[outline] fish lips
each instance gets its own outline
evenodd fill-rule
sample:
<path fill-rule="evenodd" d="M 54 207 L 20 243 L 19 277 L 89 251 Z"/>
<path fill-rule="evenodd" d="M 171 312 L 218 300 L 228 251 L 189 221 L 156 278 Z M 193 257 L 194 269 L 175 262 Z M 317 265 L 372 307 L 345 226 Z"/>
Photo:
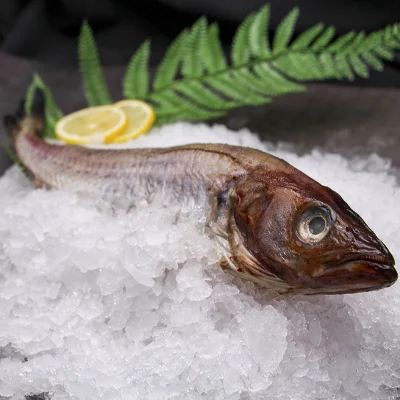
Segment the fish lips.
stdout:
<path fill-rule="evenodd" d="M 370 291 L 382 289 L 390 286 L 394 284 L 398 278 L 398 274 L 394 266 L 395 262 L 391 254 L 383 256 L 356 255 L 341 261 L 333 266 L 331 265 L 321 268 L 314 277 L 320 286 L 326 289 L 325 293 L 335 293 L 340 294 Z"/>

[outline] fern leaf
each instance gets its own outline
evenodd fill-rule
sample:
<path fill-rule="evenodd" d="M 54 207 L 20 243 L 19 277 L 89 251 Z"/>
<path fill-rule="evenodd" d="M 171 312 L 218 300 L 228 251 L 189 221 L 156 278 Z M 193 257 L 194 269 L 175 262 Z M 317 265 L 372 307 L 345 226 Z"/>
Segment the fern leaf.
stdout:
<path fill-rule="evenodd" d="M 152 85 L 150 87 L 148 68 L 150 53 L 150 42 L 145 42 L 132 57 L 125 75 L 123 88 L 125 96 L 145 99 L 154 104 L 157 116 L 157 124 L 185 119 L 194 121 L 212 118 L 225 114 L 229 109 L 245 105 L 266 104 L 273 96 L 306 90 L 299 82 L 329 79 L 354 79 L 354 75 L 368 77 L 370 68 L 382 70 L 384 61 L 393 59 L 395 50 L 400 49 L 400 24 L 391 25 L 370 34 L 349 32 L 334 39 L 335 31 L 333 27 L 324 28 L 323 24 L 316 24 L 292 40 L 299 11 L 296 7 L 279 24 L 271 46 L 268 36 L 270 9 L 267 5 L 248 16 L 238 28 L 234 37 L 230 53 L 232 65 L 227 64 L 219 36 L 218 27 L 215 23 L 209 26 L 205 18 L 201 18 L 189 29 L 184 30 L 170 46 L 158 68 Z M 93 35 L 86 21 L 82 26 L 78 49 L 85 93 L 90 105 L 108 104 L 111 100 L 103 75 Z M 45 103 L 46 115 L 45 134 L 54 135 L 54 125 L 61 115 L 49 90 L 39 78 L 35 77 L 27 93 L 26 110 L 31 108 L 34 88 L 39 85 L 45 93 Z"/>
<path fill-rule="evenodd" d="M 197 108 L 195 109 L 195 113 L 191 112 L 192 111 L 185 110 L 183 114 L 183 118 L 184 120 L 193 121 L 202 121 L 211 119 L 219 117 L 226 115 L 226 111 L 214 111 L 202 110 Z"/>
<path fill-rule="evenodd" d="M 335 34 L 335 28 L 331 26 L 330 26 L 317 38 L 311 47 L 311 51 L 317 52 L 325 48 L 330 42 L 334 36 Z"/>
<path fill-rule="evenodd" d="M 352 81 L 354 79 L 354 75 L 352 70 L 345 56 L 345 55 L 340 54 L 335 57 L 335 59 L 337 67 L 343 76 L 345 76 L 348 80 Z"/>
<path fill-rule="evenodd" d="M 157 114 L 156 119 L 154 123 L 154 126 L 161 126 L 171 124 L 178 121 L 182 120 L 181 116 L 179 114 L 171 115 L 161 115 Z"/>
<path fill-rule="evenodd" d="M 378 47 L 374 49 L 374 52 L 381 58 L 387 61 L 392 61 L 394 56 L 393 57 L 393 52 L 384 47 Z"/>
<path fill-rule="evenodd" d="M 177 87 L 178 91 L 190 99 L 193 103 L 197 103 L 201 106 L 207 108 L 217 110 L 224 110 L 234 108 L 237 104 L 237 102 L 224 99 L 219 96 L 203 85 L 200 82 L 194 81 L 187 85 L 182 85 Z"/>
<path fill-rule="evenodd" d="M 136 99 L 142 99 L 147 95 L 149 88 L 149 78 L 148 67 L 150 51 L 150 41 L 148 40 L 143 43 L 132 57 L 126 72 L 123 83 L 123 92 L 125 97 Z"/>
<path fill-rule="evenodd" d="M 364 41 L 363 45 L 365 50 L 371 50 L 382 45 L 383 37 L 382 33 L 383 32 L 379 31 L 377 32 L 373 32 L 368 35 L 364 40 Z"/>
<path fill-rule="evenodd" d="M 243 69 L 241 70 L 235 71 L 233 74 L 233 79 L 236 81 L 244 87 L 248 88 L 251 92 L 257 93 L 259 95 L 263 96 L 266 85 L 263 85 L 264 82 L 260 81 L 255 77 L 253 76 L 249 70 Z"/>
<path fill-rule="evenodd" d="M 182 60 L 182 59 L 186 45 L 186 41 L 188 40 L 189 32 L 186 28 L 173 42 L 168 49 L 157 70 L 154 80 L 153 86 L 155 90 L 159 90 L 165 87 L 171 83 L 178 72 L 179 66 Z"/>
<path fill-rule="evenodd" d="M 400 24 L 398 23 L 393 26 L 393 34 L 396 40 L 399 41 L 400 41 Z"/>
<path fill-rule="evenodd" d="M 247 17 L 239 27 L 234 38 L 231 52 L 232 66 L 227 65 L 218 35 L 218 27 L 214 24 L 207 29 L 206 23 L 202 26 L 198 23 L 192 29 L 186 45 L 181 47 L 188 49 L 184 56 L 185 60 L 182 78 L 171 78 L 169 85 L 165 86 L 161 92 L 151 94 L 150 99 L 155 102 L 162 121 L 172 121 L 179 112 L 184 119 L 201 120 L 208 114 L 210 118 L 231 108 L 246 105 L 265 104 L 274 96 L 286 93 L 304 91 L 305 87 L 296 82 L 325 80 L 333 78 L 353 80 L 355 75 L 368 77 L 368 66 L 380 70 L 382 66 L 382 59 L 390 59 L 396 46 L 400 46 L 400 30 L 398 24 L 367 36 L 362 32 L 358 33 L 352 32 L 342 35 L 332 42 L 335 32 L 333 27 L 324 28 L 322 24 L 315 25 L 301 34 L 290 44 L 298 13 L 297 7 L 287 15 L 278 28 L 273 42 L 271 54 L 266 33 L 269 14 L 269 9 L 267 5 L 258 12 Z M 197 40 L 206 31 L 205 45 Z M 193 46 L 200 50 L 193 54 Z M 197 60 L 197 71 L 194 66 L 194 60 Z M 179 73 L 177 66 L 174 75 Z"/>
<path fill-rule="evenodd" d="M 258 74 L 253 74 L 247 70 L 241 70 L 236 72 L 233 78 L 253 92 L 266 97 L 273 95 L 277 95 L 290 92 L 295 92 L 304 91 L 305 87 L 301 85 L 298 85 L 285 79 L 271 69 L 266 66 L 259 66 L 258 70 L 261 69 L 264 77 L 268 74 L 269 80 L 260 80 Z"/>
<path fill-rule="evenodd" d="M 207 110 L 198 106 L 186 98 L 180 96 L 172 91 L 166 91 L 162 93 L 152 96 L 152 100 L 164 106 L 155 106 L 156 115 L 160 115 L 166 118 L 175 115 L 180 115 L 182 119 L 193 120 L 202 120 L 224 115 L 225 112 L 221 110 L 216 111 L 212 110 Z M 167 107 L 164 105 L 168 104 Z"/>
<path fill-rule="evenodd" d="M 25 97 L 25 102 L 24 109 L 25 107 L 25 112 L 28 116 L 31 112 L 31 110 L 33 102 L 34 92 L 37 86 L 36 77 L 37 75 L 35 74 L 32 80 L 32 81 L 28 87 Z"/>
<path fill-rule="evenodd" d="M 175 121 L 179 112 L 183 117 L 195 120 L 203 119 L 207 115 L 211 117 L 230 108 L 252 104 L 265 104 L 274 96 L 286 93 L 304 91 L 305 87 L 296 82 L 330 79 L 354 79 L 355 75 L 368 77 L 368 68 L 382 69 L 382 60 L 392 59 L 394 50 L 400 46 L 400 26 L 397 24 L 372 34 L 350 32 L 340 36 L 334 40 L 335 31 L 333 27 L 324 28 L 323 24 L 316 24 L 301 34 L 290 44 L 299 12 L 297 8 L 293 9 L 279 25 L 270 50 L 267 34 L 269 7 L 265 6 L 257 12 L 248 16 L 238 28 L 233 41 L 231 52 L 232 66 L 227 65 L 218 35 L 218 28 L 215 24 L 201 29 L 207 31 L 204 47 L 192 33 L 197 31 L 192 28 L 189 45 L 181 47 L 192 48 L 196 45 L 200 50 L 190 62 L 197 58 L 198 70 L 193 73 L 193 67 L 189 68 L 185 65 L 182 71 L 183 78 L 170 81 L 162 93 L 156 93 L 151 98 L 156 100 L 162 117 L 157 121 Z M 185 56 L 185 60 L 189 58 L 188 54 L 194 54 L 189 52 Z M 177 67 L 175 75 L 179 72 Z"/>
<path fill-rule="evenodd" d="M 369 75 L 368 69 L 365 64 L 360 58 L 358 55 L 354 54 L 350 54 L 349 57 L 349 61 L 352 67 L 356 74 L 366 79 Z"/>
<path fill-rule="evenodd" d="M 151 100 L 159 104 L 155 106 L 156 114 L 160 114 L 164 116 L 172 115 L 177 113 L 189 115 L 188 114 L 195 116 L 198 111 L 198 114 L 203 114 L 204 109 L 201 109 L 186 98 L 181 96 L 172 90 L 168 90 L 163 92 L 152 95 Z"/>
<path fill-rule="evenodd" d="M 352 31 L 345 34 L 336 39 L 326 50 L 327 51 L 333 53 L 337 53 L 343 51 L 349 43 L 353 40 L 356 35 L 356 33 Z"/>
<path fill-rule="evenodd" d="M 337 66 L 333 55 L 329 53 L 323 53 L 319 55 L 319 59 L 323 68 L 325 77 L 328 78 L 335 78 L 339 80 L 340 80 L 344 77 L 340 71 Z"/>
<path fill-rule="evenodd" d="M 373 54 L 369 52 L 363 53 L 363 58 L 370 66 L 379 71 L 382 71 L 384 67 L 383 68 L 383 63 Z"/>
<path fill-rule="evenodd" d="M 299 9 L 296 7 L 285 17 L 281 23 L 277 28 L 273 43 L 273 54 L 277 54 L 285 50 L 291 39 L 294 31 L 295 26 L 299 13 Z"/>
<path fill-rule="evenodd" d="M 237 101 L 239 105 L 252 104 L 262 104 L 266 101 L 265 97 L 256 93 L 252 93 L 245 87 L 236 82 L 232 84 L 234 81 L 230 75 L 231 74 L 225 74 L 215 77 L 208 77 L 204 80 L 206 84 L 226 97 Z"/>
<path fill-rule="evenodd" d="M 82 75 L 85 92 L 86 97 L 90 106 L 96 106 L 111 103 L 111 97 L 104 79 L 98 53 L 92 31 L 87 22 L 85 21 L 82 25 L 78 46 L 79 60 L 80 70 Z"/>
<path fill-rule="evenodd" d="M 396 34 L 398 28 L 395 24 L 394 26 L 387 26 L 384 31 L 383 38 L 384 41 L 387 46 L 394 49 L 399 49 L 400 43 L 399 44 L 399 39 Z"/>
<path fill-rule="evenodd" d="M 223 116 L 226 115 L 226 112 L 219 112 L 205 113 L 198 114 L 194 117 L 189 114 L 182 112 L 182 114 L 163 115 L 157 118 L 155 122 L 155 126 L 160 126 L 184 120 L 191 121 L 202 121 Z"/>
<path fill-rule="evenodd" d="M 226 60 L 224 55 L 219 37 L 219 32 L 218 25 L 214 22 L 209 28 L 207 33 L 206 42 L 204 50 L 204 56 L 203 61 L 206 68 L 209 73 L 213 73 L 225 70 L 227 66 Z"/>
<path fill-rule="evenodd" d="M 205 18 L 201 18 L 189 29 L 184 30 L 170 46 L 159 66 L 150 91 L 148 67 L 150 54 L 150 45 L 147 40 L 132 57 L 124 78 L 123 90 L 126 97 L 146 99 L 154 104 L 157 117 L 156 125 L 184 119 L 194 121 L 209 119 L 223 115 L 232 108 L 247 105 L 265 104 L 271 100 L 271 96 L 303 91 L 305 87 L 297 82 L 322 80 L 331 78 L 352 80 L 355 76 L 368 77 L 370 67 L 380 71 L 383 67 L 383 61 L 392 59 L 395 50 L 400 48 L 400 25 L 396 24 L 370 34 L 350 32 L 334 39 L 335 31 L 333 27 L 324 28 L 323 24 L 315 24 L 292 41 L 299 10 L 295 7 L 279 24 L 271 46 L 267 37 L 270 9 L 267 4 L 257 12 L 249 15 L 237 29 L 231 49 L 231 66 L 226 61 L 219 36 L 218 26 L 214 23 L 209 27 Z M 110 96 L 104 80 L 93 36 L 88 24 L 84 22 L 79 41 L 79 54 L 86 95 L 90 105 L 98 105 L 110 102 Z M 54 124 L 62 115 L 55 104 L 50 92 L 36 76 L 27 94 L 27 109 L 31 108 L 34 85 L 41 85 L 46 94 L 46 132 L 54 131 Z"/>
<path fill-rule="evenodd" d="M 152 93 L 148 95 L 149 100 L 155 102 L 158 121 L 175 121 L 181 114 L 181 119 L 200 120 L 221 115 L 231 108 L 246 105 L 265 104 L 274 96 L 286 93 L 303 91 L 306 87 L 296 82 L 325 80 L 333 78 L 353 80 L 355 75 L 367 77 L 369 73 L 368 68 L 381 69 L 383 65 L 381 60 L 392 59 L 394 49 L 400 47 L 400 26 L 396 24 L 369 35 L 362 32 L 349 32 L 333 40 L 336 30 L 332 27 L 324 28 L 323 24 L 316 24 L 308 29 L 291 42 L 299 12 L 297 8 L 293 9 L 278 26 L 272 45 L 271 52 L 267 35 L 270 9 L 267 5 L 257 12 L 249 15 L 238 28 L 233 41 L 231 52 L 232 67 L 226 62 L 219 37 L 218 26 L 214 24 L 207 28 L 207 23 L 204 18 L 198 20 L 190 30 L 181 34 L 179 41 L 174 42 L 157 73 Z M 160 72 L 166 65 L 170 69 L 167 78 Z"/>
<path fill-rule="evenodd" d="M 165 87 L 172 82 L 178 71 L 179 66 L 182 60 L 186 42 L 189 34 L 189 32 L 186 28 L 175 40 L 170 46 L 167 51 L 157 70 L 154 80 L 153 86 L 156 91 Z"/>
<path fill-rule="evenodd" d="M 234 37 L 233 40 L 231 56 L 232 62 L 234 66 L 240 66 L 245 64 L 249 61 L 250 57 L 249 38 L 249 31 L 254 18 L 254 14 L 250 14 L 242 23 L 238 28 Z"/>
<path fill-rule="evenodd" d="M 400 24 L 396 24 L 392 26 L 392 31 L 393 37 L 394 35 L 397 40 L 400 40 Z"/>
<path fill-rule="evenodd" d="M 45 102 L 44 128 L 43 135 L 45 137 L 50 137 L 55 138 L 55 126 L 58 120 L 62 118 L 63 114 L 57 106 L 55 102 L 54 98 L 49 88 L 43 82 L 38 74 L 35 74 L 32 82 L 28 89 L 26 96 L 25 107 L 26 114 L 30 114 L 32 106 L 34 93 L 35 89 L 38 88 L 42 90 L 44 94 Z"/>
<path fill-rule="evenodd" d="M 272 62 L 272 66 L 286 75 L 295 80 L 301 81 L 314 80 L 320 80 L 323 76 L 323 69 L 317 57 L 313 54 L 302 54 L 290 53 L 283 56 Z"/>
<path fill-rule="evenodd" d="M 359 53 L 363 51 L 364 50 L 365 32 L 359 32 L 359 33 L 355 35 L 354 39 L 346 46 L 344 52 L 348 54 L 353 53 Z"/>
<path fill-rule="evenodd" d="M 50 90 L 44 83 L 37 73 L 34 78 L 35 85 L 39 88 L 44 92 L 45 100 L 45 112 L 47 120 L 53 125 L 64 115 L 57 106 L 55 102 L 54 98 Z"/>
<path fill-rule="evenodd" d="M 307 49 L 314 40 L 320 34 L 323 29 L 323 24 L 316 24 L 308 29 L 300 35 L 294 41 L 291 46 L 291 49 L 294 50 Z"/>
<path fill-rule="evenodd" d="M 173 89 L 169 90 L 166 90 L 162 92 L 154 93 L 150 94 L 149 100 L 157 103 L 156 108 L 163 110 L 163 114 L 172 114 L 175 108 L 179 108 L 181 106 L 182 100 L 177 96 Z"/>
<path fill-rule="evenodd" d="M 392 28 L 391 26 L 387 26 L 384 30 L 384 42 L 387 43 L 391 41 L 392 37 Z"/>
<path fill-rule="evenodd" d="M 54 126 L 58 120 L 62 118 L 63 114 L 57 106 L 50 90 L 43 82 L 37 74 L 36 78 L 37 86 L 42 89 L 45 95 L 45 108 L 46 120 L 51 123 L 50 124 Z"/>
<path fill-rule="evenodd" d="M 193 26 L 187 41 L 186 43 L 187 47 L 184 57 L 181 71 L 184 76 L 195 77 L 199 77 L 202 73 L 202 63 L 203 61 L 200 56 L 203 52 L 205 46 L 207 26 L 206 18 L 200 18 Z"/>
<path fill-rule="evenodd" d="M 269 5 L 265 5 L 260 11 L 255 14 L 254 20 L 249 29 L 249 41 L 251 52 L 254 57 L 265 58 L 270 55 L 270 50 L 267 36 L 268 30 L 268 26 L 270 11 Z"/>
<path fill-rule="evenodd" d="M 264 81 L 263 92 L 265 95 L 274 96 L 292 92 L 301 92 L 306 90 L 305 86 L 298 84 L 287 79 L 270 67 L 267 63 L 254 66 L 254 70 L 256 74 L 260 79 L 260 80 Z"/>

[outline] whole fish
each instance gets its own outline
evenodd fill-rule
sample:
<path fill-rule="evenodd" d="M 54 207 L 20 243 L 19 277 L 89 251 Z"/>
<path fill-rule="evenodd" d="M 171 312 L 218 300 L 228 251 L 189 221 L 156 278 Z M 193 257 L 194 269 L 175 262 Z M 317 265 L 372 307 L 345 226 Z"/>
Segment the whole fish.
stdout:
<path fill-rule="evenodd" d="M 107 150 L 50 144 L 39 137 L 43 127 L 41 118 L 29 117 L 9 124 L 18 158 L 36 186 L 60 189 L 89 194 L 95 198 L 104 200 L 115 206 L 133 205 L 140 200 L 151 200 L 154 195 L 161 194 L 169 201 L 181 202 L 189 200 L 208 205 L 207 227 L 209 232 L 225 250 L 221 265 L 228 272 L 279 292 L 299 294 L 332 294 L 361 292 L 381 289 L 392 285 L 397 279 L 393 256 L 367 225 L 336 192 L 320 184 L 281 159 L 254 149 L 221 144 L 195 144 L 165 148 Z"/>

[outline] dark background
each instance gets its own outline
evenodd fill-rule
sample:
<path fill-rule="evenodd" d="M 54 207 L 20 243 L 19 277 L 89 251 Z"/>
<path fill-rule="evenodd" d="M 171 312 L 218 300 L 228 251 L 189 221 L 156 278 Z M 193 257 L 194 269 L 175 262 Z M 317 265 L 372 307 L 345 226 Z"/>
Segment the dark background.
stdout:
<path fill-rule="evenodd" d="M 131 55 L 146 38 L 152 38 L 152 64 L 156 65 L 170 41 L 182 30 L 202 15 L 206 15 L 209 21 L 218 21 L 224 44 L 228 45 L 237 26 L 245 16 L 265 5 L 265 0 L 74 0 L 0 0 L 0 49 L 4 52 L 25 58 L 61 66 L 75 66 L 77 61 L 76 52 L 76 40 L 82 20 L 88 19 L 95 32 L 96 40 L 100 50 L 102 60 L 105 65 L 126 65 Z M 400 21 L 400 0 L 271 0 L 271 21 L 270 25 L 272 32 L 284 16 L 295 6 L 299 6 L 301 11 L 297 26 L 297 32 L 301 32 L 311 25 L 320 22 L 335 26 L 339 34 L 352 30 L 361 30 L 370 31 Z M 367 81 L 359 81 L 359 84 L 386 86 L 400 86 L 400 67 L 398 58 L 384 74 L 377 74 Z"/>
<path fill-rule="evenodd" d="M 218 21 L 226 51 L 239 22 L 247 15 L 266 3 L 262 0 L 36 0 L 0 0 L 0 116 L 14 112 L 24 95 L 34 72 L 38 72 L 51 89 L 60 108 L 66 113 L 86 106 L 77 65 L 76 42 L 83 19 L 88 19 L 93 29 L 108 83 L 116 101 L 121 95 L 121 83 L 125 68 L 132 54 L 144 40 L 150 37 L 152 41 L 151 63 L 155 68 L 168 45 L 182 29 L 190 25 L 202 15 L 206 15 L 209 22 Z M 348 155 L 377 153 L 392 160 L 394 166 L 400 166 L 400 91 L 395 88 L 400 88 L 400 58 L 398 53 L 393 62 L 387 63 L 384 72 L 372 72 L 369 79 L 358 79 L 353 82 L 333 82 L 327 85 L 311 85 L 307 93 L 284 96 L 265 106 L 239 109 L 219 121 L 234 129 L 246 127 L 260 133 L 263 138 L 275 142 L 281 140 L 294 143 L 299 151 L 307 151 L 315 147 Z M 271 0 L 270 35 L 282 19 L 294 6 L 300 6 L 300 15 L 295 34 L 316 23 L 321 22 L 337 27 L 337 35 L 352 30 L 369 32 L 400 21 L 400 0 Z M 11 162 L 0 147 L 0 175 Z M 4 129 L 0 128 L 0 138 L 3 142 L 6 137 Z"/>

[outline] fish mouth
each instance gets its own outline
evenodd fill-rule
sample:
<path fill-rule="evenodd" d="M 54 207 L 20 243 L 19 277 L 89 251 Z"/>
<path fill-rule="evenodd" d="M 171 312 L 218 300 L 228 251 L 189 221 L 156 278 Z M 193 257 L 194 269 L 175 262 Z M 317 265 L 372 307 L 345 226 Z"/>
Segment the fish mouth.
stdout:
<path fill-rule="evenodd" d="M 319 293 L 333 293 L 338 294 L 353 293 L 377 290 L 389 287 L 395 283 L 398 278 L 398 274 L 394 266 L 394 259 L 390 253 L 384 256 L 370 255 L 358 255 L 345 258 L 341 260 L 333 266 L 331 265 L 320 270 L 314 277 L 318 283 L 319 286 L 325 288 Z"/>

